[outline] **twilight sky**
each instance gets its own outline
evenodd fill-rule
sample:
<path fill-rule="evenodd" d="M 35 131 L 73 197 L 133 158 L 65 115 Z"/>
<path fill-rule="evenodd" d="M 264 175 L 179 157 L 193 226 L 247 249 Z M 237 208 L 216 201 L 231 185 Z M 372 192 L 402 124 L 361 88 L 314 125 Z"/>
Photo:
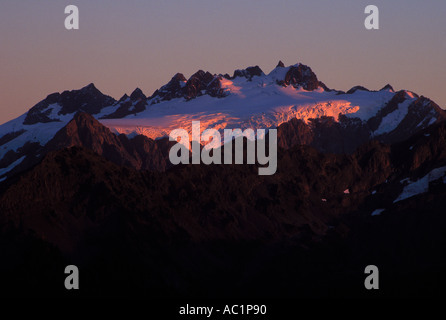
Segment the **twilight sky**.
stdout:
<path fill-rule="evenodd" d="M 236 69 L 258 64 L 266 74 L 281 60 L 287 65 L 301 62 L 310 66 L 321 81 L 331 88 L 346 90 L 357 84 L 378 90 L 389 82 L 396 90 L 408 89 L 432 99 L 446 109 L 446 22 L 446 1 L 432 0 L 301 0 L 126 0 L 41 0 L 35 1 L 13 0 L 0 0 L 0 124 L 19 116 L 50 93 L 80 88 L 92 82 L 104 93 L 117 99 L 139 86 L 147 96 L 166 82 L 178 71 L 188 77 L 200 69 L 216 73 L 232 73 Z M 380 30 L 367 31 L 364 27 L 364 8 L 369 4 L 377 5 L 380 10 Z M 64 7 L 70 4 L 78 5 L 80 13 L 80 29 L 68 31 L 64 26 Z"/>

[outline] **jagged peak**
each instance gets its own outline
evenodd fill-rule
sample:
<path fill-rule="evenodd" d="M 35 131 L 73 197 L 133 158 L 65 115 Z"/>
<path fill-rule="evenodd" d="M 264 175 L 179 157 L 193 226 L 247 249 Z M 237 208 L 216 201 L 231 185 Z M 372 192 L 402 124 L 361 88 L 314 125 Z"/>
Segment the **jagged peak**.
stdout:
<path fill-rule="evenodd" d="M 358 90 L 370 92 L 370 90 L 362 86 L 358 85 L 359 86 L 355 86 L 350 89 L 345 93 L 348 94 L 352 94 L 356 92 Z"/>
<path fill-rule="evenodd" d="M 72 92 L 79 92 L 91 94 L 102 94 L 102 92 L 93 84 L 95 83 L 91 83 L 86 86 L 78 90 L 69 91 Z"/>
<path fill-rule="evenodd" d="M 93 84 L 95 83 L 89 83 L 89 84 L 81 89 L 81 90 L 84 89 L 90 90 L 93 89 L 97 89 L 95 85 Z"/>
<path fill-rule="evenodd" d="M 384 90 L 388 91 L 388 90 L 392 92 L 395 92 L 393 88 L 390 84 L 386 84 L 383 88 L 380 89 L 380 91 L 384 91 Z"/>
<path fill-rule="evenodd" d="M 65 98 L 75 96 L 81 95 L 90 96 L 106 96 L 93 84 L 95 83 L 91 83 L 79 89 L 71 90 L 67 90 L 63 91 L 60 95 L 61 98 Z"/>
<path fill-rule="evenodd" d="M 130 97 L 125 93 L 119 100 L 118 102 L 122 102 L 128 99 Z"/>
<path fill-rule="evenodd" d="M 131 92 L 130 99 L 134 101 L 137 100 L 144 100 L 148 98 L 144 95 L 144 94 L 140 88 L 136 88 L 132 93 Z"/>
<path fill-rule="evenodd" d="M 244 77 L 250 80 L 252 77 L 256 76 L 260 76 L 264 75 L 264 73 L 258 65 L 254 66 L 247 67 L 246 69 L 238 69 L 234 71 L 234 74 L 232 78 L 233 79 L 237 77 Z"/>
<path fill-rule="evenodd" d="M 203 77 L 205 73 L 206 72 L 201 69 L 199 70 L 190 76 L 189 81 L 191 78 L 198 77 Z"/>
<path fill-rule="evenodd" d="M 278 85 L 285 86 L 291 85 L 295 87 L 301 87 L 306 90 L 312 91 L 318 88 L 320 84 L 316 76 L 310 67 L 300 63 L 298 63 L 288 67 L 277 67 L 271 71 L 270 75 L 271 75 Z"/>
<path fill-rule="evenodd" d="M 280 59 L 276 67 L 276 68 L 280 67 L 283 68 L 286 66 L 284 64 Z"/>
<path fill-rule="evenodd" d="M 200 69 L 189 78 L 188 82 L 194 79 L 198 79 L 205 82 L 206 83 L 210 83 L 214 78 L 216 76 L 207 71 L 206 72 Z"/>
<path fill-rule="evenodd" d="M 103 149 L 103 144 L 109 145 L 114 145 L 119 142 L 119 138 L 90 114 L 86 112 L 78 111 L 73 117 L 62 129 L 58 131 L 50 141 L 45 146 L 45 150 L 50 151 L 75 146 L 80 146 L 85 147 L 97 153 L 102 153 Z"/>
<path fill-rule="evenodd" d="M 181 83 L 185 83 L 188 81 L 182 73 L 176 73 L 171 79 L 168 83 L 162 86 L 159 91 L 166 91 L 177 90 L 177 89 L 182 87 Z"/>
<path fill-rule="evenodd" d="M 160 89 L 161 91 L 165 90 L 169 90 L 171 88 L 176 87 L 180 84 L 178 83 L 185 83 L 187 80 L 183 74 L 181 73 L 176 73 L 167 84 L 163 85 Z"/>
<path fill-rule="evenodd" d="M 172 78 L 170 81 L 170 82 L 175 81 L 177 82 L 180 81 L 184 82 L 187 81 L 187 80 L 183 74 L 181 73 L 176 73 Z"/>

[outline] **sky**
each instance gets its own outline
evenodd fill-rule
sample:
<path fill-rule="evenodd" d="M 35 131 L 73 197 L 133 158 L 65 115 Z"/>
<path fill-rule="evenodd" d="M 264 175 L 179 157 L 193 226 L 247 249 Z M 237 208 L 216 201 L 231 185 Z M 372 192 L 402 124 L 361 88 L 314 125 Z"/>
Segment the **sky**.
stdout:
<path fill-rule="evenodd" d="M 126 0 L 41 0 L 35 1 L 13 0 L 0 0 L 0 125 L 26 112 L 50 93 L 81 88 L 92 82 L 104 93 L 118 99 L 125 93 L 129 94 L 138 86 L 148 96 L 171 79 L 178 71 L 188 77 L 200 69 L 218 74 L 231 73 L 236 69 L 259 65 L 265 73 L 270 72 L 281 59 L 287 66 L 300 62 L 310 66 L 322 82 L 332 89 L 346 90 L 358 84 L 377 91 L 389 82 L 396 90 L 407 89 L 430 98 L 442 107 L 446 108 L 446 28 L 446 1 L 421 0 L 273 0 Z M 379 8 L 380 30 L 366 30 L 364 9 L 371 3 Z M 66 30 L 64 24 L 66 16 L 63 9 L 70 4 L 79 6 L 79 30 Z"/>

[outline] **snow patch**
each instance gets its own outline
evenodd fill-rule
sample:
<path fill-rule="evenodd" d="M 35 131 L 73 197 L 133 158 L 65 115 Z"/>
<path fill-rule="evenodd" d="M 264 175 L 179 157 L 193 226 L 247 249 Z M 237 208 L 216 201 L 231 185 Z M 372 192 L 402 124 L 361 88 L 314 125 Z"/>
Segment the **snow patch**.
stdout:
<path fill-rule="evenodd" d="M 437 118 L 436 117 L 432 117 L 428 124 L 428 126 L 430 126 L 436 122 L 437 120 Z"/>
<path fill-rule="evenodd" d="M 402 183 L 407 182 L 409 183 L 404 188 L 401 194 L 395 199 L 393 203 L 395 203 L 399 201 L 404 200 L 419 194 L 425 193 L 429 191 L 429 183 L 438 179 L 443 178 L 443 183 L 446 183 L 446 166 L 444 167 L 436 168 L 420 179 L 412 183 L 409 179 L 405 179 L 401 181 Z"/>
<path fill-rule="evenodd" d="M 371 215 L 372 216 L 377 216 L 382 215 L 380 214 L 386 210 L 384 209 L 377 209 L 373 211 Z"/>
<path fill-rule="evenodd" d="M 436 117 L 432 117 L 429 121 L 426 127 L 428 127 L 435 123 L 437 119 Z M 423 124 L 425 123 L 425 119 L 423 119 L 417 126 L 417 128 L 421 127 L 424 128 Z"/>
<path fill-rule="evenodd" d="M 390 132 L 396 129 L 401 122 L 406 116 L 408 113 L 409 106 L 413 103 L 414 99 L 408 99 L 398 105 L 398 108 L 383 118 L 378 129 L 373 134 L 378 135 Z"/>
<path fill-rule="evenodd" d="M 0 169 L 0 176 L 4 175 L 9 172 L 22 162 L 25 158 L 25 156 L 22 156 L 22 157 L 10 164 L 8 167 Z"/>

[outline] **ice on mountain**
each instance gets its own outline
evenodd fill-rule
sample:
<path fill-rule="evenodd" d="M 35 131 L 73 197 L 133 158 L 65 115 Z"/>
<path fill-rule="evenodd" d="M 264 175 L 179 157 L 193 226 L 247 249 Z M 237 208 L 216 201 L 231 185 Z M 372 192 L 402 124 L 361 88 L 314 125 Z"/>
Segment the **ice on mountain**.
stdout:
<path fill-rule="evenodd" d="M 353 118 L 356 112 L 360 111 L 363 105 L 352 104 L 347 98 L 351 99 L 355 95 L 339 96 L 334 92 L 326 92 L 322 90 L 308 91 L 301 89 L 297 89 L 291 86 L 283 87 L 269 81 L 267 76 L 253 78 L 253 82 L 241 77 L 230 80 L 225 78 L 221 80 L 222 89 L 231 94 L 222 99 L 213 98 L 207 95 L 200 96 L 187 102 L 182 97 L 154 104 L 149 108 L 135 115 L 130 115 L 120 119 L 100 119 L 101 123 L 108 127 L 113 131 L 128 134 L 138 131 L 153 139 L 159 138 L 162 131 L 169 133 L 172 129 L 190 127 L 192 121 L 201 121 L 203 127 L 216 129 L 233 128 L 268 128 L 275 127 L 294 118 L 301 119 L 306 122 L 310 119 L 324 116 L 333 117 L 337 122 L 339 114 L 350 114 Z"/>

